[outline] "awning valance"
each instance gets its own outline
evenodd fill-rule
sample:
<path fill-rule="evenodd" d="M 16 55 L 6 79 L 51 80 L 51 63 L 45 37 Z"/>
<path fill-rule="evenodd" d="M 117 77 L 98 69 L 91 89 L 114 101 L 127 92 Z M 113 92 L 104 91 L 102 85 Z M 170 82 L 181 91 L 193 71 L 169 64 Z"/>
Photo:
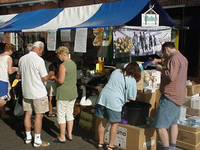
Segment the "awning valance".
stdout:
<path fill-rule="evenodd" d="M 124 24 L 132 20 L 135 16 L 139 14 L 144 7 L 148 5 L 149 0 L 121 0 L 121 1 L 99 4 L 90 5 L 77 7 L 59 8 L 55 9 L 43 9 L 24 13 L 5 15 L 0 15 L 0 32 L 36 32 L 58 30 L 64 29 L 87 28 L 105 27 L 114 26 L 119 26 Z"/>

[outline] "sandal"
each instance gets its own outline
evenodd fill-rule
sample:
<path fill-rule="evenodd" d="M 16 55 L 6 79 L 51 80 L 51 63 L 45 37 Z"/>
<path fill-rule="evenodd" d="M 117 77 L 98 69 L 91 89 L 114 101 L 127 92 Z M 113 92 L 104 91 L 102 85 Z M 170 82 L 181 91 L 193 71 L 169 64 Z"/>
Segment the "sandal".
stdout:
<path fill-rule="evenodd" d="M 50 117 L 56 117 L 56 114 L 55 113 L 49 114 L 49 112 L 47 116 Z"/>
<path fill-rule="evenodd" d="M 97 149 L 98 148 L 100 150 L 104 150 L 104 144 L 98 143 Z"/>
<path fill-rule="evenodd" d="M 107 150 L 117 150 L 119 149 L 115 147 L 111 147 L 109 146 L 108 145 Z"/>

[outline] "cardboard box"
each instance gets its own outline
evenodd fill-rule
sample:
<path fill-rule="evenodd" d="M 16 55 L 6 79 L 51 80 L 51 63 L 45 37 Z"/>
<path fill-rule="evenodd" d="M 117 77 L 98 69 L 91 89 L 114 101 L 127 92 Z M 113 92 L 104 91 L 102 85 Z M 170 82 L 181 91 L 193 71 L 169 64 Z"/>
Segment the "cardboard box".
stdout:
<path fill-rule="evenodd" d="M 89 122 L 92 122 L 93 118 L 93 114 L 91 114 L 82 110 L 80 115 L 80 119 L 82 119 Z"/>
<path fill-rule="evenodd" d="M 91 130 L 92 128 L 92 122 L 89 122 L 84 120 L 80 118 L 79 121 L 79 125 L 82 129 L 83 128 L 87 130 Z"/>
<path fill-rule="evenodd" d="M 177 141 L 177 146 L 185 149 L 192 150 L 199 150 L 200 148 L 200 127 L 196 128 L 191 127 L 182 125 L 178 125 L 179 131 Z"/>
<path fill-rule="evenodd" d="M 186 96 L 184 100 L 183 107 L 186 107 L 187 108 L 186 113 L 187 115 L 196 116 L 200 117 L 200 110 L 196 109 L 192 109 L 191 106 L 191 101 L 192 97 L 190 96 Z"/>
<path fill-rule="evenodd" d="M 188 86 L 187 87 L 187 95 L 189 96 L 194 95 L 200 93 L 200 84 L 194 84 L 196 85 Z"/>
<path fill-rule="evenodd" d="M 117 147 L 123 150 L 156 150 L 157 146 L 157 136 L 155 128 L 150 127 L 148 128 L 142 128 L 134 126 L 128 125 L 119 124 L 117 133 L 114 144 Z M 111 126 L 109 122 L 106 127 L 105 135 L 104 140 L 105 143 L 108 144 L 109 138 L 110 126 Z M 98 136 L 97 127 L 96 125 L 95 134 L 95 138 L 98 142 Z M 98 123 L 99 119 L 96 119 L 96 123 L 98 126 Z"/>
<path fill-rule="evenodd" d="M 156 92 L 150 93 L 146 94 L 148 93 L 143 93 L 142 91 L 138 91 L 138 96 L 136 100 L 136 101 L 140 101 L 148 103 L 152 104 L 151 105 L 151 107 L 149 111 L 149 117 L 155 117 L 156 115 L 156 108 L 157 110 L 159 100 L 161 96 L 161 94 L 159 90 L 156 90 Z"/>
<path fill-rule="evenodd" d="M 94 113 L 94 107 L 90 106 L 89 107 L 85 107 L 81 110 L 79 122 L 79 126 L 85 129 L 90 130 L 93 132 L 95 132 L 96 116 L 95 118 L 93 111 Z"/>

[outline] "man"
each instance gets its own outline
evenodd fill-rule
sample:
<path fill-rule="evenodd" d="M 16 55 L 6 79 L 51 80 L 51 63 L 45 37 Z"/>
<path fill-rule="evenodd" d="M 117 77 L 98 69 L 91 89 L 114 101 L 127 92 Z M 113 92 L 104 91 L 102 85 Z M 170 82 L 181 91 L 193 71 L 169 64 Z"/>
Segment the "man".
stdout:
<path fill-rule="evenodd" d="M 176 51 L 175 46 L 173 42 L 165 42 L 162 46 L 162 52 L 164 57 L 165 67 L 160 66 L 162 65 L 157 64 L 156 69 L 161 72 L 161 83 L 160 87 L 161 97 L 159 101 L 159 105 L 157 111 L 157 115 L 155 123 L 155 127 L 157 130 L 157 132 L 163 146 L 163 150 L 175 150 L 177 137 L 178 135 L 178 128 L 177 123 L 179 115 L 179 112 L 185 96 L 186 90 L 187 70 L 188 66 L 188 62 L 186 58 L 177 50 Z M 161 60 L 155 59 L 152 64 L 158 63 L 156 62 L 161 62 Z"/>
<path fill-rule="evenodd" d="M 43 82 L 45 82 L 49 80 L 54 73 L 55 72 L 51 71 L 47 74 L 44 61 L 41 57 L 44 51 L 44 43 L 40 41 L 38 41 L 33 44 L 32 50 L 29 53 L 19 59 L 19 67 L 18 74 L 21 76 L 23 97 L 23 109 L 25 112 L 24 123 L 26 135 L 25 142 L 27 144 L 31 143 L 32 139 L 31 130 L 31 121 L 32 111 L 36 112 L 35 113 L 34 132 L 35 132 L 34 141 L 34 147 L 48 146 L 51 144 L 50 143 L 42 141 L 41 138 L 42 119 L 45 112 L 49 111 L 47 93 L 45 86 Z"/>

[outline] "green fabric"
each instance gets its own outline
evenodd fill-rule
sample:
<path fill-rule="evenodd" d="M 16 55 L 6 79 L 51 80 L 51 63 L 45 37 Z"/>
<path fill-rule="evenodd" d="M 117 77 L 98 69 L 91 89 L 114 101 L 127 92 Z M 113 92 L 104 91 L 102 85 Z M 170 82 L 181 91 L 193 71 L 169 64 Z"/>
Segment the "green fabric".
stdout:
<path fill-rule="evenodd" d="M 78 97 L 77 90 L 76 81 L 77 83 L 77 75 L 76 64 L 72 61 L 69 61 L 61 63 L 63 64 L 66 70 L 65 73 L 65 79 L 63 84 L 58 84 L 57 86 L 57 90 L 56 99 L 59 100 L 70 100 L 74 99 Z"/>

